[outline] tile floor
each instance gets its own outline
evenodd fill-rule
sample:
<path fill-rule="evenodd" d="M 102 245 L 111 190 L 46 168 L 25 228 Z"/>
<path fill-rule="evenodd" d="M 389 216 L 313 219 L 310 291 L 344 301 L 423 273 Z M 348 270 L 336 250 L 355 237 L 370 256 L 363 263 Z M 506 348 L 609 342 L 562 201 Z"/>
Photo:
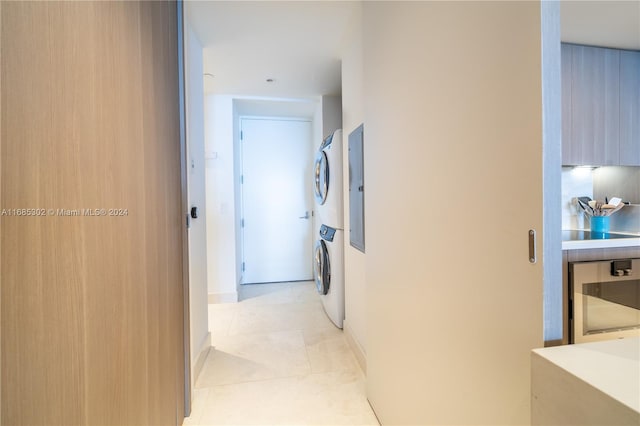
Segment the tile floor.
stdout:
<path fill-rule="evenodd" d="M 212 336 L 212 347 L 196 385 L 192 403 L 192 414 L 183 424 L 188 425 L 379 425 L 366 399 L 364 377 L 340 329 L 336 328 L 326 316 L 312 282 L 244 285 L 238 304 L 209 304 L 209 326 Z"/>

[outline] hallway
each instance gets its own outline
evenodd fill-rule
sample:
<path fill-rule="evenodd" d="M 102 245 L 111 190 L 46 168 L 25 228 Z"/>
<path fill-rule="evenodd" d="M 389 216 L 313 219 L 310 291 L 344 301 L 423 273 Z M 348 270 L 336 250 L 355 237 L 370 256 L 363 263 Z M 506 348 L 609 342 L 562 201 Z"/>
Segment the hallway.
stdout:
<path fill-rule="evenodd" d="M 191 416 L 185 420 L 185 425 L 236 424 L 270 425 L 281 424 L 334 425 L 378 425 L 377 421 L 366 399 L 364 376 L 344 337 L 342 330 L 337 329 L 326 316 L 312 282 L 297 282 L 243 286 L 241 290 L 241 302 L 234 304 L 209 304 L 209 326 L 212 336 L 212 347 L 196 385 Z"/>

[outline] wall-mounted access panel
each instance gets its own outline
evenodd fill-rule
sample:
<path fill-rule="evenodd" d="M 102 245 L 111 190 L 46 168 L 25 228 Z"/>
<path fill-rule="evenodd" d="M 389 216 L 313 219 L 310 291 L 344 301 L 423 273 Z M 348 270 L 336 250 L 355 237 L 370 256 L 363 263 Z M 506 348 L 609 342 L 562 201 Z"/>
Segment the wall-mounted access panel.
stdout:
<path fill-rule="evenodd" d="M 350 213 L 349 232 L 351 245 L 364 253 L 365 249 L 364 218 L 364 170 L 363 147 L 363 123 L 350 134 L 348 142 L 349 144 L 349 193 Z"/>

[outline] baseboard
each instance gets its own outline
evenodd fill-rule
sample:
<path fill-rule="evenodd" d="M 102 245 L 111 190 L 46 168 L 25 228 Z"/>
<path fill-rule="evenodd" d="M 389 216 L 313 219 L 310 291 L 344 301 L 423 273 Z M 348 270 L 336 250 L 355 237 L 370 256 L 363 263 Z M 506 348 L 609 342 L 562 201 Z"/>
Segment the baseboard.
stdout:
<path fill-rule="evenodd" d="M 208 304 L 229 303 L 234 303 L 238 302 L 238 292 L 234 292 L 230 293 L 208 293 Z"/>
<path fill-rule="evenodd" d="M 348 344 L 353 352 L 358 363 L 364 374 L 366 375 L 366 354 L 364 350 L 358 341 L 353 332 L 347 320 L 343 320 L 343 328 L 344 334 Z"/>
<path fill-rule="evenodd" d="M 203 341 L 200 348 L 196 361 L 192 367 L 192 382 L 191 386 L 194 388 L 197 380 L 201 372 L 204 365 L 206 359 L 211 348 L 211 333 L 209 332 Z"/>

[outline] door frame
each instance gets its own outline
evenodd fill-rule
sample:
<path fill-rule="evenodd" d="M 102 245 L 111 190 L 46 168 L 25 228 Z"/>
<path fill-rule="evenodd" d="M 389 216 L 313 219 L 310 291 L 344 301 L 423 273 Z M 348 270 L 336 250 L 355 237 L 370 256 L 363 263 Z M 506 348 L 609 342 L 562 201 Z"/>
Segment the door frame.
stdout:
<path fill-rule="evenodd" d="M 188 190 L 188 173 L 186 137 L 186 72 L 185 49 L 186 39 L 184 33 L 185 26 L 184 5 L 183 0 L 177 0 L 176 5 L 177 10 L 178 58 L 178 75 L 180 136 L 179 134 L 180 154 L 181 207 L 185 220 L 181 220 L 182 246 L 182 276 L 183 298 L 183 350 L 184 358 L 182 367 L 184 371 L 184 413 L 176 413 L 178 424 L 182 423 L 184 417 L 188 417 L 191 413 L 191 371 L 190 328 L 189 265 L 189 251 L 188 228 L 189 219 Z"/>

